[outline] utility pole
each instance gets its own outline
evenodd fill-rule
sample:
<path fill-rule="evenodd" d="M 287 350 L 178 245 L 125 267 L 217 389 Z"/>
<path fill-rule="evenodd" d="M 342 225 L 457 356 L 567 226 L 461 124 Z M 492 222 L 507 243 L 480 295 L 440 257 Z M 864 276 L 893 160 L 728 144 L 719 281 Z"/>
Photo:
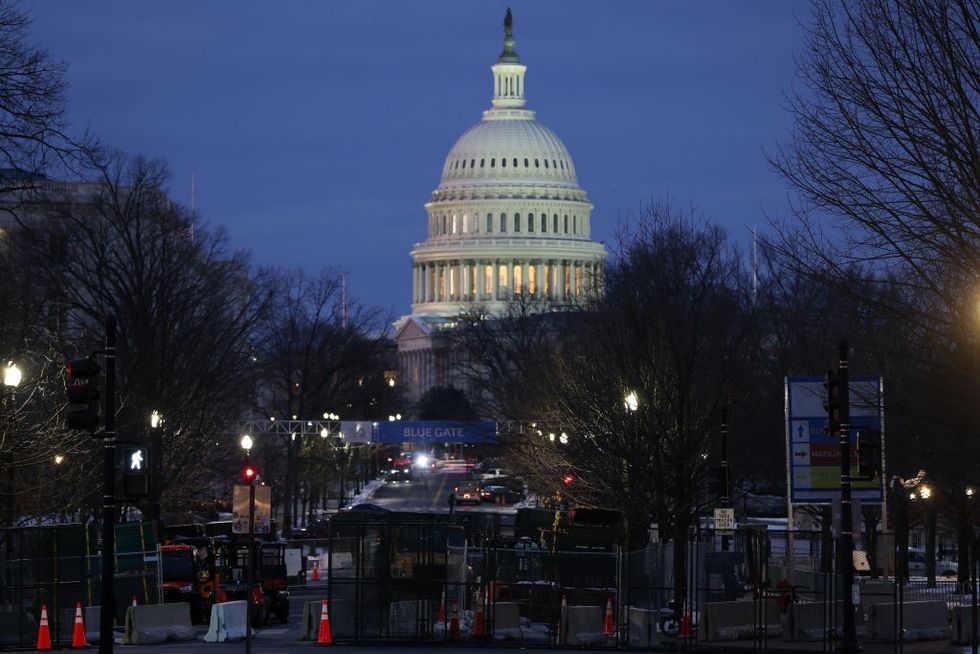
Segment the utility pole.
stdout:
<path fill-rule="evenodd" d="M 115 487 L 115 453 L 116 449 L 115 412 L 116 325 L 115 315 L 109 315 L 105 322 L 105 360 L 106 369 L 105 382 L 103 448 L 104 455 L 103 468 L 102 533 L 100 637 L 99 654 L 112 654 L 114 641 L 113 628 L 115 613 L 114 595 L 113 591 L 115 554 L 114 531 L 116 512 Z"/>
<path fill-rule="evenodd" d="M 839 344 L 836 381 L 837 385 L 837 403 L 840 451 L 840 466 L 841 506 L 840 526 L 839 569 L 842 581 L 841 585 L 843 614 L 843 633 L 837 652 L 844 654 L 851 654 L 861 650 L 856 638 L 855 611 L 853 596 L 854 571 L 853 560 L 854 542 L 853 538 L 851 454 L 850 442 L 848 347 L 846 341 L 842 339 Z M 828 398 L 830 403 L 834 403 L 834 398 Z"/>

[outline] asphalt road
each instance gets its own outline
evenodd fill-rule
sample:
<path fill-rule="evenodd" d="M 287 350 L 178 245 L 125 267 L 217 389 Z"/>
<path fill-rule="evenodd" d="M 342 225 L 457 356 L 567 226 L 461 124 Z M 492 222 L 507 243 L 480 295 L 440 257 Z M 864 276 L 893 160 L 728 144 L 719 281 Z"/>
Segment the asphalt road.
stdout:
<path fill-rule="evenodd" d="M 414 473 L 412 481 L 407 483 L 385 484 L 378 489 L 369 501 L 374 504 L 394 511 L 449 512 L 448 496 L 457 484 L 467 480 L 467 475 L 460 473 L 450 473 L 438 470 L 432 472 L 418 471 Z M 499 513 L 517 513 L 514 505 L 483 504 L 479 505 L 457 505 L 454 510 L 459 513 L 474 512 Z"/>

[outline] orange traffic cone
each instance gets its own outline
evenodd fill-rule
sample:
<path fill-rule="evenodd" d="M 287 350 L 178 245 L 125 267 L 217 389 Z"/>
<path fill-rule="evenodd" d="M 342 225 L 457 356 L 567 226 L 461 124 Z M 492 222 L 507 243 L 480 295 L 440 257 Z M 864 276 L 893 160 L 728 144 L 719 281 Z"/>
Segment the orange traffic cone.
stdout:
<path fill-rule="evenodd" d="M 692 621 L 690 612 L 686 598 L 683 605 L 683 610 L 679 628 L 679 636 L 682 638 L 691 638 L 691 631 Z"/>
<path fill-rule="evenodd" d="M 615 627 L 612 600 L 611 595 L 607 601 L 607 604 L 603 622 L 602 633 L 606 635 L 611 635 L 615 633 Z"/>
<path fill-rule="evenodd" d="M 458 612 L 457 605 L 453 604 L 452 615 L 449 630 L 449 640 L 459 640 L 459 627 Z"/>
<path fill-rule="evenodd" d="M 75 648 L 88 647 L 82 613 L 82 607 L 80 601 L 76 605 L 76 610 L 73 629 L 73 633 L 71 647 Z"/>
<path fill-rule="evenodd" d="M 476 605 L 476 610 L 474 622 L 474 626 L 472 636 L 475 638 L 488 636 L 484 617 L 483 603 L 483 598 L 480 597 L 481 593 L 477 590 Z"/>
<path fill-rule="evenodd" d="M 320 623 L 317 644 L 332 644 L 332 635 L 329 621 L 328 606 L 328 602 L 325 598 L 322 603 Z"/>
<path fill-rule="evenodd" d="M 39 628 L 36 649 L 39 650 L 51 650 L 51 643 L 46 605 L 42 604 Z"/>
<path fill-rule="evenodd" d="M 311 576 L 312 581 L 320 581 L 319 568 L 319 561 L 314 559 L 313 563 L 312 578 Z"/>
<path fill-rule="evenodd" d="M 440 602 L 436 622 L 446 623 L 446 591 L 445 586 L 442 590 L 441 598 Z"/>

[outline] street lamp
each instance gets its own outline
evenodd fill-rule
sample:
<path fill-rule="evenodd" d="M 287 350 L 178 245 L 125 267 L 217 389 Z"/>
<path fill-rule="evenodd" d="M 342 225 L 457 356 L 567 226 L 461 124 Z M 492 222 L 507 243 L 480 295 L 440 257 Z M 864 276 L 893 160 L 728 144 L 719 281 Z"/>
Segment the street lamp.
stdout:
<path fill-rule="evenodd" d="M 22 377 L 22 372 L 18 366 L 12 361 L 8 361 L 3 372 L 3 382 L 6 387 L 15 388 L 21 383 Z"/>
<path fill-rule="evenodd" d="M 633 412 L 637 411 L 639 404 L 638 400 L 638 396 L 636 392 L 631 390 L 625 395 L 624 400 L 624 406 L 628 411 Z"/>
<path fill-rule="evenodd" d="M 248 551 L 247 572 L 246 609 L 245 654 L 251 654 L 252 648 L 252 636 L 253 604 L 252 599 L 255 570 L 254 534 L 255 528 L 255 475 L 250 463 L 250 452 L 254 444 L 252 437 L 246 433 L 240 440 L 240 444 L 245 453 L 246 463 L 245 467 L 247 484 L 249 489 Z"/>
<path fill-rule="evenodd" d="M 158 410 L 154 409 L 150 414 L 149 423 L 151 429 L 150 448 L 151 468 L 150 466 L 151 477 L 150 520 L 159 524 L 161 513 L 160 504 L 162 485 L 162 445 L 164 417 Z"/>

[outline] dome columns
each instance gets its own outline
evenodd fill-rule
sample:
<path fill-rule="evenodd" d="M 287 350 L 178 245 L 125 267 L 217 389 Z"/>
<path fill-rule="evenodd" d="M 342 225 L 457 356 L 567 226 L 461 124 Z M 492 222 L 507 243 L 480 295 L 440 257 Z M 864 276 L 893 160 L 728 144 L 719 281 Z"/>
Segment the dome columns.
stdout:
<path fill-rule="evenodd" d="M 414 267 L 413 280 L 413 303 L 417 306 L 427 304 L 504 302 L 519 294 L 566 303 L 587 295 L 602 284 L 601 263 L 598 259 L 541 258 L 500 258 L 464 257 L 438 261 L 416 263 Z"/>

